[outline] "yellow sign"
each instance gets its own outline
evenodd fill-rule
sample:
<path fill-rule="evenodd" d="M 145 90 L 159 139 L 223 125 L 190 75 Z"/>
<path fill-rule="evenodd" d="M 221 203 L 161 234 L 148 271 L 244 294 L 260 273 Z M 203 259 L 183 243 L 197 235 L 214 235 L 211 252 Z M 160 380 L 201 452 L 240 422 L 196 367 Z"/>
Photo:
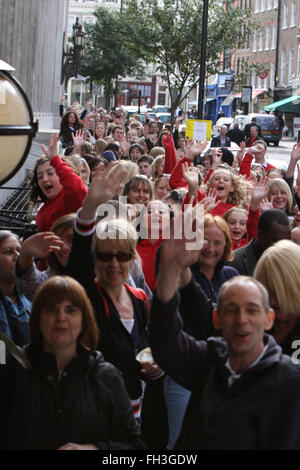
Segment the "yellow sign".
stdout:
<path fill-rule="evenodd" d="M 188 119 L 187 121 L 186 119 L 186 129 L 185 136 L 189 138 L 197 141 L 204 140 L 209 140 L 211 139 L 212 127 L 212 122 L 213 121 L 209 120 Z"/>

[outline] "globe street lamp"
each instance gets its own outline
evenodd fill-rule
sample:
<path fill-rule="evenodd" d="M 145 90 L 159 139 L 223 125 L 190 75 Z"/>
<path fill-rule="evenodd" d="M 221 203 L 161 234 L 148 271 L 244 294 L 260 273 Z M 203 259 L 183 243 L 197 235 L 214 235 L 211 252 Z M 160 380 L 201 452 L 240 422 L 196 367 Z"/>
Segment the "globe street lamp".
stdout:
<path fill-rule="evenodd" d="M 9 73 L 15 70 L 15 69 L 0 59 L 0 157 L 1 161 L 0 166 L 0 185 L 2 185 L 14 176 L 24 163 L 30 150 L 32 141 L 38 130 L 38 122 L 33 122 L 33 114 L 30 102 L 20 83 Z"/>

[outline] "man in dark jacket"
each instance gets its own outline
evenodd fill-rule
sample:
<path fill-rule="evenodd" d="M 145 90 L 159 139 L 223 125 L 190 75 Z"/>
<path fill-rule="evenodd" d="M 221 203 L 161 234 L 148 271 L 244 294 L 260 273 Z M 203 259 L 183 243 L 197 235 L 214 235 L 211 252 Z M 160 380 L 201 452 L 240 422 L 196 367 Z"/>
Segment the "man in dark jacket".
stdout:
<path fill-rule="evenodd" d="M 291 231 L 288 216 L 282 211 L 278 209 L 271 209 L 264 212 L 259 218 L 257 236 L 245 246 L 234 251 L 234 260 L 228 264 L 238 270 L 241 275 L 245 275 L 252 276 L 258 261 L 263 252 L 270 246 L 282 239 L 291 239 Z"/>
<path fill-rule="evenodd" d="M 229 129 L 228 134 L 228 136 L 232 142 L 237 143 L 235 144 L 240 145 L 240 142 L 245 140 L 245 135 L 244 131 L 240 130 L 238 121 L 237 120 L 234 124 L 232 129 Z"/>
<path fill-rule="evenodd" d="M 223 125 L 220 130 L 220 134 L 217 136 L 212 138 L 211 143 L 211 147 L 230 147 L 231 145 L 231 141 L 229 137 L 227 136 L 228 130 L 228 129 L 227 125 Z"/>
<path fill-rule="evenodd" d="M 213 310 L 213 321 L 216 328 L 221 329 L 224 338 L 211 337 L 206 341 L 197 341 L 182 331 L 181 322 L 176 312 L 180 299 L 176 287 L 189 282 L 189 266 L 198 253 L 185 250 L 181 240 L 168 240 L 161 246 L 161 263 L 157 286 L 152 307 L 149 331 L 152 351 L 155 359 L 172 379 L 192 392 L 179 437 L 174 448 L 187 450 L 234 449 L 300 449 L 300 423 L 298 418 L 300 385 L 300 365 L 293 364 L 290 357 L 282 355 L 281 349 L 272 337 L 264 332 L 272 327 L 275 312 L 269 307 L 268 294 L 264 287 L 253 278 L 242 276 L 235 277 L 225 283 L 221 288 L 217 310 Z M 197 310 L 192 312 L 194 316 L 206 316 L 210 307 L 203 296 Z"/>

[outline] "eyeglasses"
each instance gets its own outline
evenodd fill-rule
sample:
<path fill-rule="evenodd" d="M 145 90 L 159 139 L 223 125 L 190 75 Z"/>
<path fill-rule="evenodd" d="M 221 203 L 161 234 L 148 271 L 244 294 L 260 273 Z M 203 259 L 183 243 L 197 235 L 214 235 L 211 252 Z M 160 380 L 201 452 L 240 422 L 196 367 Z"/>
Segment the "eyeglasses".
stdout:
<path fill-rule="evenodd" d="M 132 252 L 123 252 L 119 251 L 115 254 L 113 253 L 101 252 L 101 251 L 96 253 L 96 256 L 97 260 L 108 263 L 109 262 L 115 257 L 116 258 L 118 262 L 123 263 L 121 262 L 126 262 L 130 260 L 135 256 Z"/>

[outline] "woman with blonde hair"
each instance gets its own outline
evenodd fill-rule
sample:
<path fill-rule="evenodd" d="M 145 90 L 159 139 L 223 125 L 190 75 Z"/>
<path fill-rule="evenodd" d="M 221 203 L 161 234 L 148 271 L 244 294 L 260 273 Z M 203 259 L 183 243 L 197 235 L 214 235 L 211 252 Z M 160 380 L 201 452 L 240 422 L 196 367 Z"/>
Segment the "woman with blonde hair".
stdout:
<path fill-rule="evenodd" d="M 286 181 L 280 178 L 273 178 L 269 183 L 268 199 L 272 204 L 275 209 L 279 209 L 284 211 L 288 215 L 292 215 L 292 211 L 293 199 L 291 191 L 289 186 Z"/>
<path fill-rule="evenodd" d="M 291 355 L 294 352 L 293 343 L 295 339 L 300 339 L 300 304 L 299 300 L 300 286 L 300 246 L 289 240 L 281 240 L 263 252 L 256 266 L 254 273 L 254 277 L 264 285 L 269 293 L 270 303 L 275 312 L 275 319 L 273 328 L 270 332 L 283 349 L 283 353 Z"/>
<path fill-rule="evenodd" d="M 214 216 L 210 214 L 206 214 L 204 218 L 204 235 L 205 243 L 199 254 L 198 262 L 191 267 L 194 279 L 200 284 L 205 293 L 213 302 L 217 302 L 219 290 L 223 283 L 232 277 L 239 274 L 236 269 L 225 265 L 226 262 L 232 261 L 233 257 L 232 252 L 232 243 L 230 233 L 226 221 L 219 216 Z"/>
<path fill-rule="evenodd" d="M 152 177 L 154 181 L 158 176 L 159 176 L 163 174 L 164 165 L 165 161 L 165 157 L 164 155 L 160 155 L 155 157 L 151 165 L 152 171 Z"/>
<path fill-rule="evenodd" d="M 133 409 L 136 417 L 140 416 L 141 408 L 142 384 L 141 379 L 149 375 L 153 378 L 161 375 L 160 369 L 153 363 L 141 363 L 136 360 L 137 353 L 147 347 L 146 330 L 149 312 L 148 300 L 144 291 L 133 287 L 127 284 L 127 279 L 137 253 L 136 249 L 138 236 L 134 226 L 124 218 L 104 219 L 96 225 L 96 214 L 98 206 L 105 203 L 119 194 L 123 179 L 126 173 L 120 163 L 116 163 L 114 172 L 110 167 L 104 174 L 97 172 L 92 181 L 82 207 L 78 213 L 74 227 L 74 237 L 71 251 L 66 268 L 66 273 L 78 280 L 85 289 L 90 299 L 94 309 L 96 321 L 101 332 L 100 341 L 98 347 L 107 360 L 119 368 L 123 375 L 126 387 L 132 402 Z"/>

